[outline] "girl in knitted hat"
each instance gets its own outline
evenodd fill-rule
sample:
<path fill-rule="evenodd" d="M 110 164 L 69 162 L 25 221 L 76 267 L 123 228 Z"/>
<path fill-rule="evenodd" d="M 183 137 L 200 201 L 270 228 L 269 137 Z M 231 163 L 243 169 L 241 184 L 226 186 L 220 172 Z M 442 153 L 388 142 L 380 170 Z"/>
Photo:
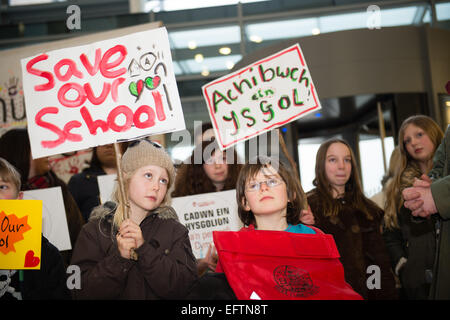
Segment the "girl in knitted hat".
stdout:
<path fill-rule="evenodd" d="M 171 159 L 162 147 L 149 140 L 144 139 L 131 142 L 121 161 L 124 189 L 127 196 L 127 203 L 122 202 L 118 185 L 113 195 L 113 202 L 108 202 L 94 209 L 88 222 L 81 231 L 73 253 L 72 264 L 81 267 L 81 287 L 73 290 L 73 297 L 83 299 L 178 299 L 183 298 L 191 284 L 196 280 L 196 261 L 192 253 L 187 229 L 179 223 L 175 211 L 169 206 L 170 198 L 168 191 L 174 183 L 175 173 Z M 124 216 L 124 210 L 128 211 L 129 217 Z"/>

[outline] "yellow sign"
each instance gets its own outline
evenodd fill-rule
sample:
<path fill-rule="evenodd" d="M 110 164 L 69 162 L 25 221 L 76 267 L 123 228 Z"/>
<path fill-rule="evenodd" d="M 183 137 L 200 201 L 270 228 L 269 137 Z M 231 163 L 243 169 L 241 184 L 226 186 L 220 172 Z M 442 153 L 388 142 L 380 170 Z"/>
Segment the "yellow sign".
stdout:
<path fill-rule="evenodd" d="M 0 269 L 40 269 L 41 251 L 42 223 L 42 200 L 0 200 Z"/>

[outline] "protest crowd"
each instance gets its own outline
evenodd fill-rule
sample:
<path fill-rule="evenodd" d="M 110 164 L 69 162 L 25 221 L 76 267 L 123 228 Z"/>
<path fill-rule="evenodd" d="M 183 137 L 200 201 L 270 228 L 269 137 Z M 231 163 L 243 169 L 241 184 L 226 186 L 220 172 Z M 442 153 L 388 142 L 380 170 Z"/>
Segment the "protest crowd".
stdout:
<path fill-rule="evenodd" d="M 448 247 L 436 241 L 436 235 L 446 222 L 448 197 L 438 197 L 447 190 L 438 185 L 447 181 L 442 169 L 447 160 L 449 129 L 445 135 L 431 118 L 419 115 L 408 118 L 400 130 L 401 139 L 400 154 L 406 161 L 390 162 L 390 171 L 395 172 L 385 188 L 386 204 L 383 208 L 364 196 L 353 151 L 343 139 L 331 139 L 322 144 L 317 153 L 315 187 L 305 196 L 298 178 L 294 176 L 289 164 L 272 157 L 260 156 L 244 165 L 227 162 L 214 139 L 200 141 L 196 148 L 204 148 L 208 144 L 213 146 L 211 156 L 198 164 L 187 162 L 175 169 L 172 160 L 163 147 L 147 138 L 133 141 L 125 146 L 121 162 L 129 204 L 123 205 L 117 185 L 111 201 L 100 204 L 98 187 L 89 187 L 90 197 L 97 200 L 88 216 L 83 217 L 78 209 L 85 202 L 93 202 L 89 198 L 79 199 L 73 207 L 78 219 L 68 218 L 75 213 L 66 212 L 71 238 L 74 242 L 73 250 L 60 252 L 42 235 L 41 270 L 1 270 L 8 280 L 8 286 L 2 292 L 2 299 L 164 299 L 236 299 L 236 295 L 227 280 L 243 281 L 227 274 L 212 240 L 205 257 L 196 259 L 193 253 L 186 227 L 180 223 L 176 213 L 170 205 L 171 197 L 182 197 L 193 193 L 202 194 L 222 191 L 224 187 L 236 189 L 237 213 L 244 228 L 237 232 L 279 231 L 283 234 L 331 234 L 335 241 L 343 274 L 341 295 L 333 299 L 438 299 L 447 297 L 446 277 L 440 268 L 444 261 L 436 259 L 436 254 L 445 258 Z M 41 181 L 43 189 L 55 180 L 67 190 L 66 185 L 52 173 L 47 161 L 39 168 L 37 160 L 21 161 L 33 164 L 24 168 L 6 141 L 16 131 L 26 133 L 25 129 L 13 129 L 0 138 L 1 163 L 0 178 L 2 199 L 21 199 L 23 191 L 33 188 L 33 181 Z M 437 182 L 438 187 L 431 187 L 431 199 L 438 212 L 430 213 L 424 207 L 425 197 L 421 206 L 415 206 L 414 188 L 427 190 Z M 68 290 L 66 269 L 70 264 L 81 267 L 81 287 Z M 370 290 L 367 285 L 367 268 L 372 265 L 380 266 L 380 289 Z M 99 161 L 97 153 L 93 153 L 92 166 L 71 178 L 70 186 L 78 177 L 86 179 L 86 171 Z M 130 212 L 129 218 L 123 221 L 122 212 L 128 205 Z M 425 150 L 417 157 L 414 151 L 417 143 Z M 204 171 L 195 176 L 195 169 L 186 169 L 187 165 Z M 74 202 L 72 194 L 67 193 L 67 198 Z M 137 255 L 136 261 L 131 256 L 134 250 Z M 426 175 L 431 172 L 434 181 Z M 315 291 L 309 288 L 312 298 Z M 275 255 L 272 259 L 284 259 Z M 307 201 L 309 208 L 303 209 Z M 409 264 L 411 258 L 415 263 Z"/>
<path fill-rule="evenodd" d="M 212 81 L 201 88 L 211 121 L 200 123 L 189 138 L 190 153 L 183 161 L 176 161 L 166 144 L 175 132 L 186 130 L 185 118 L 188 111 L 180 101 L 165 27 L 153 27 L 148 30 L 83 44 L 30 53 L 20 58 L 27 125 L 11 125 L 0 132 L 0 301 L 27 300 L 436 300 L 450 300 L 450 126 L 444 128 L 435 117 L 417 113 L 407 115 L 395 133 L 397 142 L 380 185 L 381 193 L 367 198 L 363 188 L 359 151 L 344 137 L 330 136 L 322 140 L 316 153 L 305 155 L 315 162 L 313 188 L 305 192 L 299 169 L 301 165 L 286 147 L 283 130 L 291 122 L 329 107 L 320 100 L 299 44 L 295 44 Z M 52 156 L 72 157 L 88 154 L 68 177 L 59 176 Z M 247 147 L 243 157 L 235 147 L 240 142 L 248 143 L 262 134 L 272 134 L 276 139 L 270 141 L 270 153 Z M 37 224 L 27 211 L 37 202 Z"/>

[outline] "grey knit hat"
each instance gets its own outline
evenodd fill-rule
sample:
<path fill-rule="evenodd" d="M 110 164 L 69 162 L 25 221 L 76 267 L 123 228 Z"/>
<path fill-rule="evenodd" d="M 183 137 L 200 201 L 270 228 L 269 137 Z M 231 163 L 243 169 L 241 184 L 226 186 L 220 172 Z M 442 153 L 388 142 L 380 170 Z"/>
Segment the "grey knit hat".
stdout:
<path fill-rule="evenodd" d="M 155 165 L 166 169 L 169 176 L 168 190 L 165 199 L 161 205 L 169 205 L 170 201 L 170 187 L 174 185 L 175 177 L 175 170 L 172 161 L 170 157 L 163 147 L 156 143 L 147 139 L 139 139 L 131 142 L 122 157 L 121 163 L 123 172 L 127 174 L 133 173 L 140 168 L 149 165 Z"/>

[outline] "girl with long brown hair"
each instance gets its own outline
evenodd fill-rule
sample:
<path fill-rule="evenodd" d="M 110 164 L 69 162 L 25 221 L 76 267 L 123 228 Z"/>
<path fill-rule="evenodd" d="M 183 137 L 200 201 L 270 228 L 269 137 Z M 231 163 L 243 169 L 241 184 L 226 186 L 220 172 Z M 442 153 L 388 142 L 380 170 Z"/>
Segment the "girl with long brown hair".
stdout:
<path fill-rule="evenodd" d="M 177 177 L 175 183 L 175 188 L 171 197 L 179 197 L 199 194 L 213 192 L 223 191 L 235 189 L 237 179 L 241 165 L 237 163 L 237 155 L 235 151 L 220 151 L 218 144 L 212 138 L 212 141 L 203 141 L 195 147 L 189 159 L 178 168 L 177 173 Z M 230 153 L 232 157 L 229 157 Z"/>
<path fill-rule="evenodd" d="M 402 285 L 402 293 L 406 299 L 427 299 L 430 285 L 435 257 L 436 245 L 435 218 L 428 219 L 414 218 L 411 214 L 410 210 L 404 207 L 401 193 L 404 189 L 413 185 L 415 179 L 420 178 L 422 174 L 427 174 L 431 169 L 433 156 L 443 137 L 443 133 L 440 127 L 429 117 L 422 115 L 417 115 L 407 118 L 401 125 L 398 136 L 400 155 L 400 159 L 396 173 L 386 189 L 386 200 L 383 235 L 390 255 L 392 266 Z"/>
<path fill-rule="evenodd" d="M 339 139 L 332 139 L 322 143 L 317 153 L 315 171 L 316 177 L 312 183 L 317 187 L 308 193 L 308 202 L 311 207 L 315 220 L 315 226 L 334 236 L 344 269 L 345 279 L 364 299 L 393 299 L 397 297 L 394 280 L 391 270 L 388 255 L 381 234 L 381 224 L 383 212 L 376 204 L 364 196 L 361 185 L 358 169 L 353 151 L 346 141 Z M 367 271 L 369 266 L 378 266 L 379 288 L 370 290 L 367 285 L 369 275 Z"/>

